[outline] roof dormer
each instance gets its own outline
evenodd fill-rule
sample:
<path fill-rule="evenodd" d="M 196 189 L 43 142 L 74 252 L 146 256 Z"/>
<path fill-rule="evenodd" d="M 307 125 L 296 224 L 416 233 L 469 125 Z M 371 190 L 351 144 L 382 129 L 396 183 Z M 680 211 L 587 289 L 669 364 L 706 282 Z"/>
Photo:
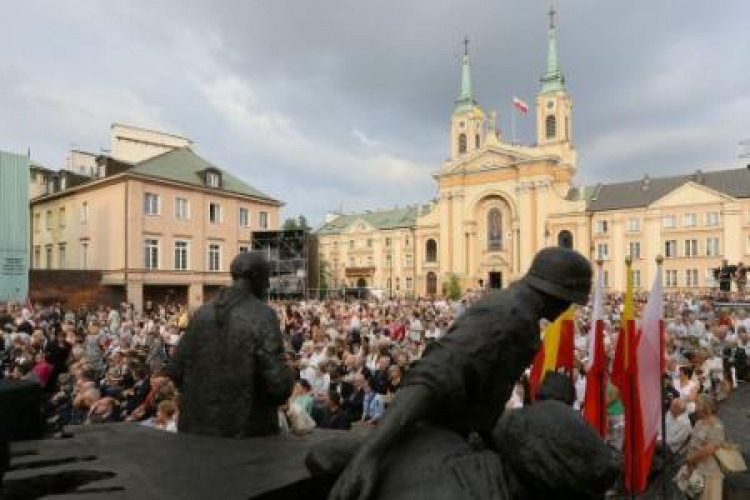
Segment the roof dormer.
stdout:
<path fill-rule="evenodd" d="M 210 167 L 201 172 L 204 184 L 208 187 L 215 188 L 222 188 L 222 174 L 220 170 L 216 168 Z"/>

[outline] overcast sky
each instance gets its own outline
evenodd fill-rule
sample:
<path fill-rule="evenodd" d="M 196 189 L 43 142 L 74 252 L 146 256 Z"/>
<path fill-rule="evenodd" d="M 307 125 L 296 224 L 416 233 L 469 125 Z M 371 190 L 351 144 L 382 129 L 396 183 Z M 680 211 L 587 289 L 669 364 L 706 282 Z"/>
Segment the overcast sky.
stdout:
<path fill-rule="evenodd" d="M 33 159 L 59 169 L 70 146 L 96 151 L 107 147 L 109 123 L 122 122 L 184 134 L 195 141 L 197 153 L 286 203 L 285 215 L 303 214 L 317 224 L 328 209 L 363 210 L 428 201 L 436 192 L 431 175 L 448 155 L 448 121 L 458 89 L 461 39 L 470 37 L 475 93 L 484 109 L 498 109 L 501 130 L 509 136 L 512 95 L 533 102 L 545 64 L 548 0 L 245 0 L 53 1 L 0 1 L 0 150 L 31 151 Z M 648 174 L 659 175 L 739 166 L 737 141 L 750 138 L 750 1 L 665 0 L 647 1 L 557 0 L 560 60 L 574 104 L 574 140 L 579 152 L 578 183 L 625 180 Z M 519 120 L 519 137 L 532 143 L 533 116 Z"/>

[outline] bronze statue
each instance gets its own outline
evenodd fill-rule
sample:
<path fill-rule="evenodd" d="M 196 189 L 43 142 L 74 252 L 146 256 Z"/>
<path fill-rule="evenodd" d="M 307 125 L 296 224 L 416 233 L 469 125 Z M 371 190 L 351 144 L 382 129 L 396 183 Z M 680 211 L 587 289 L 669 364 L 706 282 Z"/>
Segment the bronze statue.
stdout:
<path fill-rule="evenodd" d="M 544 420 L 546 427 L 529 434 L 527 444 L 535 451 L 552 446 L 557 470 L 543 478 L 533 478 L 534 458 L 525 464 L 514 464 L 505 442 L 507 421 L 498 422 L 515 383 L 530 364 L 540 345 L 539 321 L 543 318 L 553 320 L 572 303 L 586 304 L 593 274 L 589 262 L 575 251 L 562 248 L 547 248 L 537 254 L 528 273 L 507 289 L 485 296 L 462 315 L 443 338 L 432 344 L 408 373 L 379 426 L 361 444 L 351 441 L 343 445 L 328 442 L 313 451 L 306 461 L 313 475 L 333 477 L 345 466 L 331 492 L 331 499 L 404 498 L 544 498 L 538 488 L 573 470 L 589 473 L 598 487 L 614 476 L 610 454 L 592 430 L 569 408 L 557 402 L 544 402 L 539 405 L 554 406 L 558 420 Z M 606 458 L 599 461 L 600 468 L 580 467 L 563 471 L 558 461 L 563 455 L 549 435 L 570 439 L 565 420 L 576 422 L 575 432 L 588 447 L 583 462 L 598 455 Z M 470 434 L 481 436 L 486 448 L 483 452 L 472 453 L 467 439 Z M 539 410 L 528 409 L 512 416 L 514 427 L 524 427 L 516 419 L 538 418 Z M 571 485 L 581 487 L 581 498 L 587 498 L 585 491 L 591 484 L 583 485 L 573 478 Z M 418 484 L 406 477 L 419 478 Z M 571 454 L 580 450 L 574 445 Z"/>
<path fill-rule="evenodd" d="M 287 364 L 282 336 L 277 316 L 265 302 L 269 286 L 269 264 L 261 252 L 240 253 L 233 261 L 230 268 L 234 284 L 221 290 L 215 298 L 198 309 L 192 318 L 169 366 L 169 372 L 181 392 L 181 405 L 178 432 L 240 438 L 278 433 L 278 406 L 284 403 L 291 394 L 294 378 L 292 370 Z"/>

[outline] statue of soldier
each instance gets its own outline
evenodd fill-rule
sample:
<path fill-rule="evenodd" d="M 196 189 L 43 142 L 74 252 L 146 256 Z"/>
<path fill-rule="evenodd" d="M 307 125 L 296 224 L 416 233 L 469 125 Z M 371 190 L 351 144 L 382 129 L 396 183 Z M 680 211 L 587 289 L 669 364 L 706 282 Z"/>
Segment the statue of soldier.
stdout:
<path fill-rule="evenodd" d="M 278 317 L 266 303 L 269 284 L 269 265 L 262 252 L 245 252 L 235 257 L 230 268 L 233 284 L 221 290 L 214 299 L 200 307 L 193 316 L 169 366 L 169 373 L 181 392 L 181 405 L 178 430 L 185 433 L 241 438 L 274 434 L 278 432 L 278 409 L 290 396 L 294 380 L 293 373 L 287 362 Z"/>
<path fill-rule="evenodd" d="M 433 343 L 406 376 L 381 422 L 360 446 L 333 487 L 330 499 L 365 499 L 373 497 L 380 486 L 388 490 L 387 485 L 395 473 L 389 467 L 395 459 L 391 452 L 398 448 L 398 455 L 412 454 L 410 450 L 426 447 L 434 451 L 414 453 L 409 472 L 416 477 L 424 477 L 434 473 L 439 449 L 457 449 L 455 444 L 447 444 L 451 439 L 465 442 L 470 433 L 477 433 L 491 450 L 504 445 L 493 437 L 493 431 L 516 382 L 531 363 L 540 345 L 539 321 L 543 318 L 553 320 L 573 303 L 586 304 L 590 290 L 592 271 L 589 262 L 576 251 L 555 247 L 543 249 L 535 257 L 529 271 L 524 277 L 504 290 L 486 295 L 463 314 L 440 340 Z M 314 450 L 307 464 L 315 473 L 315 462 L 327 450 Z M 511 498 L 506 495 L 498 495 L 487 491 L 480 498 Z M 456 476 L 457 470 L 441 477 Z M 418 443 L 414 435 L 425 436 Z"/>

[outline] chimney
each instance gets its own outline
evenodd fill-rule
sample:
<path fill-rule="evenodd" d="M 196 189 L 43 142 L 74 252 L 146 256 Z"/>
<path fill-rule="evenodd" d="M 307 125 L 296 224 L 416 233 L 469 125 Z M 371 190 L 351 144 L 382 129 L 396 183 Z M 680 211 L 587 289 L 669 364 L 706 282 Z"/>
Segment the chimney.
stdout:
<path fill-rule="evenodd" d="M 650 178 L 648 174 L 646 174 L 643 179 L 641 189 L 644 191 L 648 190 L 650 186 Z"/>

